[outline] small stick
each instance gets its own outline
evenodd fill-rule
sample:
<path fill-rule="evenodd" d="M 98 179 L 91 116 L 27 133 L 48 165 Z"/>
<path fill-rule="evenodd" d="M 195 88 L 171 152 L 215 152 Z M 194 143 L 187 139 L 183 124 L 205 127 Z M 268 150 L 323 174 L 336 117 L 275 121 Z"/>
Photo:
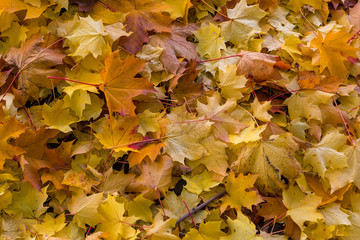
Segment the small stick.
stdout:
<path fill-rule="evenodd" d="M 194 208 L 189 212 L 184 215 L 177 220 L 176 225 L 187 218 L 191 215 L 196 213 L 196 212 L 200 210 L 206 206 L 211 202 L 214 200 L 219 198 L 226 194 L 226 192 L 224 189 L 223 191 L 219 193 L 205 202 Z"/>

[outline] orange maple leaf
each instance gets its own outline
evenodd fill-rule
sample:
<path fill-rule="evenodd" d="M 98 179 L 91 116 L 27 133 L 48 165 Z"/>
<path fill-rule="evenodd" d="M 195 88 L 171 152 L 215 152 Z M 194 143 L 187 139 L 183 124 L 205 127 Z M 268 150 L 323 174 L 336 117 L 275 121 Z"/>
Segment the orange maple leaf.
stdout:
<path fill-rule="evenodd" d="M 110 113 L 117 112 L 121 113 L 123 115 L 130 115 L 135 116 L 135 106 L 132 101 L 133 97 L 155 91 L 152 84 L 145 78 L 134 78 L 138 73 L 143 70 L 146 62 L 143 61 L 132 56 L 125 60 L 121 60 L 119 53 L 119 51 L 114 51 L 105 61 L 105 69 L 101 71 L 101 76 L 104 83 L 99 86 L 99 89 L 104 92 L 109 111 Z"/>

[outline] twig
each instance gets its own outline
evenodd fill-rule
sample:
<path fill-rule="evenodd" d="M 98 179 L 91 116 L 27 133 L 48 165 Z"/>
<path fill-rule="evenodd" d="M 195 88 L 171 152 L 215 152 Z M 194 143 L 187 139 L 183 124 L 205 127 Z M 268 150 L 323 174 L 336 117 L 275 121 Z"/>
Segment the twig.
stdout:
<path fill-rule="evenodd" d="M 182 221 L 189 217 L 190 215 L 194 214 L 206 206 L 211 202 L 214 200 L 219 198 L 226 194 L 226 192 L 224 189 L 223 191 L 219 193 L 205 202 L 194 208 L 189 212 L 184 215 L 177 220 L 176 224 L 178 224 Z"/>
<path fill-rule="evenodd" d="M 355 146 L 355 143 L 352 137 L 348 127 L 344 118 L 341 112 L 335 99 L 334 98 L 333 96 L 333 102 L 334 102 L 340 116 L 342 120 L 346 130 L 348 134 L 350 140 L 353 146 Z"/>

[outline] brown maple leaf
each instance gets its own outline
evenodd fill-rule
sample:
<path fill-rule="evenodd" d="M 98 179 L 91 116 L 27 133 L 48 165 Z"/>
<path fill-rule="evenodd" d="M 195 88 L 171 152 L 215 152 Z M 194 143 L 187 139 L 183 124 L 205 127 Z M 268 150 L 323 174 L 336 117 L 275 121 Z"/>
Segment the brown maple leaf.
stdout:
<path fill-rule="evenodd" d="M 177 100 L 179 104 L 182 104 L 186 102 L 189 104 L 195 102 L 198 97 L 204 92 L 202 84 L 196 83 L 194 82 L 199 72 L 200 71 L 196 69 L 196 62 L 192 61 L 194 62 L 189 63 L 189 66 L 182 77 L 179 80 L 179 82 L 171 95 L 172 100 Z"/>
<path fill-rule="evenodd" d="M 278 79 L 282 79 L 280 73 L 274 68 L 281 57 L 277 56 L 263 53 L 256 52 L 242 51 L 240 53 L 241 57 L 237 65 L 238 69 L 237 74 L 240 75 L 246 74 L 245 75 L 252 78 L 256 81 L 274 80 Z"/>
<path fill-rule="evenodd" d="M 125 60 L 121 60 L 119 50 L 111 54 L 105 61 L 105 69 L 101 71 L 101 76 L 104 83 L 98 87 L 104 92 L 109 111 L 110 113 L 117 112 L 121 113 L 123 115 L 131 115 L 135 116 L 135 106 L 132 100 L 133 97 L 150 92 L 154 92 L 153 84 L 149 82 L 146 78 L 134 78 L 138 73 L 143 70 L 146 62 L 143 61 L 132 56 Z"/>
<path fill-rule="evenodd" d="M 340 84 L 344 82 L 344 79 L 341 78 L 337 76 L 332 76 L 324 77 L 316 74 L 313 72 L 305 71 L 303 72 L 299 72 L 299 77 L 298 82 L 301 88 L 304 89 L 317 89 L 321 91 L 328 92 L 335 92 L 337 91 Z"/>
<path fill-rule="evenodd" d="M 171 73 L 176 73 L 180 65 L 178 58 L 179 57 L 185 58 L 189 60 L 198 60 L 198 55 L 196 51 L 195 46 L 193 43 L 187 41 L 186 38 L 193 35 L 192 31 L 196 31 L 198 28 L 197 26 L 190 24 L 186 26 L 184 25 L 173 25 L 172 29 L 172 33 L 164 33 L 158 34 L 151 36 L 149 40 L 150 44 L 163 48 L 163 51 L 160 57 L 160 60 L 164 66 L 165 70 Z"/>
<path fill-rule="evenodd" d="M 43 48 L 39 46 L 43 36 L 39 33 L 32 36 L 25 42 L 21 48 L 17 48 L 11 47 L 9 52 L 5 59 L 8 64 L 16 66 L 20 72 L 17 80 L 18 84 L 17 88 L 25 91 L 28 95 L 34 97 L 36 100 L 39 96 L 39 89 L 43 87 L 45 88 L 52 89 L 53 85 L 57 83 L 56 81 L 47 79 L 47 76 L 51 75 L 52 76 L 63 77 L 63 74 L 57 67 L 63 63 L 62 60 L 65 56 L 61 51 L 57 49 Z"/>
<path fill-rule="evenodd" d="M 41 176 L 38 171 L 42 169 L 58 170 L 65 167 L 67 164 L 66 158 L 70 159 L 70 156 L 60 155 L 62 147 L 57 150 L 47 148 L 46 144 L 49 139 L 55 137 L 59 132 L 58 130 L 54 130 L 41 128 L 40 130 L 34 131 L 28 129 L 16 139 L 15 144 L 16 146 L 21 148 L 27 151 L 19 159 L 20 164 L 22 168 L 24 177 L 24 181 L 27 181 L 32 184 L 34 188 L 41 189 L 42 184 L 41 181 Z"/>
<path fill-rule="evenodd" d="M 170 17 L 162 13 L 167 7 L 159 2 L 148 0 L 136 1 L 130 0 L 122 1 L 120 12 L 121 11 L 127 14 L 125 21 L 126 29 L 129 33 L 131 30 L 132 34 L 125 41 L 123 45 L 129 52 L 134 54 L 141 50 L 143 43 L 147 43 L 149 41 L 148 36 L 148 31 L 153 31 L 157 33 L 166 32 L 170 33 L 172 30 L 170 25 L 172 21 Z"/>
<path fill-rule="evenodd" d="M 172 170 L 174 166 L 172 159 L 166 155 L 162 155 L 153 163 L 150 159 L 144 160 L 139 166 L 140 171 L 141 169 L 142 174 L 136 177 L 133 183 L 130 184 L 127 189 L 128 191 L 141 192 L 146 198 L 151 199 L 157 199 L 159 192 L 165 193 L 168 189 L 171 182 L 171 176 Z"/>

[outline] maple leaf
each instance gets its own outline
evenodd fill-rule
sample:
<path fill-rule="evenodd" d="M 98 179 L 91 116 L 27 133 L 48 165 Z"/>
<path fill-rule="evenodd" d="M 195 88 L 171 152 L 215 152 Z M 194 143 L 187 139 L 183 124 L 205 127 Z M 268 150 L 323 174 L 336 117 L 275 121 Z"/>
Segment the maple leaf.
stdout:
<path fill-rule="evenodd" d="M 99 179 L 93 178 L 86 173 L 86 171 L 82 171 L 78 173 L 72 170 L 69 170 L 69 171 L 65 173 L 62 181 L 61 184 L 79 188 L 79 189 L 83 189 L 86 194 L 92 193 L 91 192 L 92 187 L 97 185 L 100 183 Z"/>
<path fill-rule="evenodd" d="M 183 239 L 186 240 L 196 239 L 203 240 L 216 240 L 226 235 L 225 233 L 220 230 L 221 221 L 210 221 L 206 223 L 202 222 L 200 225 L 199 230 L 197 230 L 193 228 L 187 233 Z"/>
<path fill-rule="evenodd" d="M 243 93 L 247 93 L 250 89 L 246 88 L 246 84 L 248 80 L 244 75 L 240 75 L 240 76 L 236 74 L 237 70 L 237 66 L 234 64 L 227 66 L 227 67 L 225 71 L 221 71 L 220 70 L 218 80 L 219 78 L 219 86 L 221 89 L 221 95 L 226 98 L 233 98 L 240 99 L 244 96 Z"/>
<path fill-rule="evenodd" d="M 54 218 L 47 213 L 46 213 L 43 222 L 44 223 L 32 225 L 40 235 L 41 234 L 51 236 L 63 229 L 66 225 L 65 220 L 65 214 L 61 214 L 61 215 Z"/>
<path fill-rule="evenodd" d="M 30 182 L 36 189 L 41 190 L 41 182 L 40 175 L 38 171 L 45 168 L 50 169 L 57 171 L 67 165 L 66 159 L 62 159 L 55 151 L 56 150 L 51 150 L 46 147 L 48 140 L 56 136 L 59 132 L 58 130 L 51 130 L 43 128 L 35 131 L 28 129 L 22 134 L 19 137 L 15 142 L 17 146 L 26 151 L 20 159 L 19 162 L 23 170 L 24 181 Z"/>
<path fill-rule="evenodd" d="M 325 21 L 329 13 L 328 5 L 327 2 L 323 1 L 304 0 L 290 0 L 287 5 L 288 8 L 292 10 L 296 13 L 299 13 L 304 5 L 308 5 L 320 11 L 324 20 Z"/>
<path fill-rule="evenodd" d="M 339 152 L 341 146 L 345 145 L 347 140 L 346 136 L 334 131 L 327 134 L 323 137 L 321 141 L 312 148 L 307 149 L 303 161 L 305 165 L 309 164 L 313 166 L 313 171 L 323 178 L 325 177 L 325 173 L 328 168 L 337 169 L 341 169 L 348 166 L 347 162 L 347 158 L 343 152 Z"/>
<path fill-rule="evenodd" d="M 248 6 L 246 0 L 242 0 L 236 4 L 234 8 L 227 10 L 228 16 L 230 20 L 222 23 L 221 26 L 222 33 L 226 41 L 230 41 L 237 46 L 242 46 L 248 41 L 250 37 L 257 33 L 261 33 L 261 29 L 259 25 L 260 20 L 267 15 L 267 12 L 261 9 L 260 9 L 258 5 L 254 5 Z"/>
<path fill-rule="evenodd" d="M 262 140 L 259 142 L 250 146 L 251 150 L 251 154 L 248 159 L 241 159 L 240 164 L 242 171 L 248 172 L 259 175 L 255 184 L 261 192 L 275 192 L 284 187 L 284 183 L 281 179 L 282 175 L 288 179 L 296 178 L 302 170 L 301 166 L 294 157 L 294 153 L 298 148 L 298 144 L 292 139 L 292 135 L 289 133 L 284 133 L 266 141 Z"/>
<path fill-rule="evenodd" d="M 208 26 L 206 25 L 203 26 L 193 34 L 198 38 L 199 42 L 197 46 L 196 47 L 196 51 L 199 53 L 201 57 L 216 58 L 222 57 L 221 56 L 221 50 L 226 48 L 224 39 L 220 36 L 220 28 L 217 27 L 211 23 Z"/>
<path fill-rule="evenodd" d="M 58 49 L 43 48 L 39 46 L 42 38 L 41 34 L 34 34 L 25 42 L 21 48 L 16 48 L 12 47 L 5 59 L 8 64 L 17 66 L 18 70 L 20 73 L 18 79 L 18 88 L 27 92 L 25 93 L 37 99 L 39 96 L 39 89 L 42 87 L 52 89 L 54 84 L 58 82 L 47 79 L 48 75 L 62 77 L 63 73 L 58 69 L 56 67 L 62 64 L 62 59 L 66 56 Z"/>
<path fill-rule="evenodd" d="M 346 57 L 350 57 L 357 58 L 355 53 L 357 49 L 347 43 L 348 39 L 353 36 L 343 31 L 334 32 L 334 29 L 326 34 L 325 39 L 319 31 L 318 36 L 311 41 L 311 47 L 315 47 L 319 50 L 319 54 L 313 57 L 313 63 L 319 65 L 320 65 L 320 73 L 324 71 L 327 67 L 331 75 L 337 76 L 341 78 L 345 77 L 348 71 L 343 61 L 347 61 Z"/>
<path fill-rule="evenodd" d="M 179 240 L 180 238 L 171 233 L 172 230 L 175 225 L 176 221 L 176 219 L 172 218 L 170 218 L 164 221 L 161 212 L 158 212 L 154 218 L 153 223 L 150 228 L 146 229 L 146 235 L 151 237 L 148 238 L 150 239 L 154 239 L 152 240 L 159 239 Z"/>
<path fill-rule="evenodd" d="M 124 203 L 120 203 L 116 201 L 114 196 L 110 196 L 99 206 L 98 211 L 101 217 L 101 223 L 97 226 L 100 231 L 105 232 L 109 234 L 109 239 L 128 239 L 136 235 L 136 230 L 132 228 L 129 224 L 132 224 L 137 220 L 130 217 L 125 217 L 123 216 L 125 212 Z"/>
<path fill-rule="evenodd" d="M 199 159 L 204 156 L 207 155 L 207 151 L 205 147 L 199 143 L 200 140 L 206 137 L 210 134 L 211 128 L 211 124 L 208 120 L 200 118 L 201 119 L 195 119 L 194 116 L 186 111 L 185 106 L 183 106 L 173 109 L 172 113 L 168 115 L 170 121 L 166 128 L 165 134 L 166 138 L 164 142 L 166 146 L 164 151 L 171 156 L 173 160 L 184 164 L 184 158 L 188 158 L 190 160 L 195 160 Z"/>
<path fill-rule="evenodd" d="M 305 221 L 311 221 L 315 222 L 319 219 L 323 219 L 325 217 L 317 211 L 317 204 L 321 202 L 321 198 L 312 194 L 306 194 L 302 192 L 300 188 L 291 184 L 288 189 L 283 191 L 283 201 L 284 205 L 288 208 L 287 215 L 290 216 L 299 227 L 302 228 Z"/>
<path fill-rule="evenodd" d="M 338 200 L 342 201 L 345 193 L 350 189 L 351 183 L 346 186 L 337 190 L 332 193 L 330 193 L 331 189 L 325 189 L 322 183 L 320 182 L 321 178 L 317 176 L 310 176 L 309 174 L 305 174 L 306 181 L 310 188 L 314 191 L 316 195 L 322 197 L 322 202 L 317 206 L 322 206 L 336 201 Z"/>
<path fill-rule="evenodd" d="M 99 187 L 99 190 L 105 194 L 111 194 L 117 192 L 123 193 L 124 192 L 126 187 L 134 180 L 135 176 L 134 174 L 124 174 L 123 172 L 115 173 L 114 173 L 112 168 L 110 168 L 105 174 L 105 178 L 103 182 Z"/>
<path fill-rule="evenodd" d="M 147 109 L 143 113 L 139 113 L 138 115 L 139 119 L 139 127 L 137 131 L 143 135 L 144 137 L 147 133 L 148 132 L 156 132 L 160 131 L 160 126 L 159 121 L 165 114 L 165 112 L 159 113 L 153 113 Z"/>
<path fill-rule="evenodd" d="M 166 6 L 167 5 L 171 7 L 167 9 L 165 9 L 165 11 L 170 13 L 170 17 L 173 19 L 184 17 L 185 20 L 187 24 L 188 9 L 192 6 L 192 3 L 188 0 L 178 0 L 176 1 L 166 0 L 163 2 Z"/>
<path fill-rule="evenodd" d="M 271 103 L 269 101 L 263 102 L 265 103 L 260 103 L 257 98 L 251 103 L 251 109 L 252 107 L 254 117 L 262 121 L 266 122 L 270 121 L 272 117 L 268 112 L 269 111 L 271 107 Z"/>
<path fill-rule="evenodd" d="M 274 197 L 264 197 L 265 203 L 261 203 L 261 207 L 259 211 L 258 212 L 259 215 L 264 217 L 266 221 L 267 220 L 277 218 L 284 214 L 287 210 L 287 209 L 280 200 Z"/>
<path fill-rule="evenodd" d="M 147 222 L 152 222 L 153 216 L 150 208 L 152 204 L 153 205 L 154 202 L 145 198 L 140 194 L 136 198 L 131 201 L 125 203 L 125 208 L 128 212 L 128 214 L 142 219 L 143 220 Z"/>
<path fill-rule="evenodd" d="M 48 196 L 47 191 L 48 186 L 45 187 L 40 191 L 32 187 L 30 183 L 25 182 L 21 184 L 21 190 L 13 193 L 13 197 L 11 205 L 6 209 L 6 212 L 13 214 L 21 212 L 24 218 L 37 218 L 47 210 L 47 207 L 42 206 L 46 200 Z"/>
<path fill-rule="evenodd" d="M 345 186 L 351 182 L 355 182 L 353 183 L 357 186 L 360 186 L 360 176 L 358 172 L 359 167 L 360 151 L 359 139 L 357 139 L 354 146 L 346 146 L 346 147 L 343 151 L 346 157 L 348 157 L 347 163 L 349 167 L 339 170 L 340 169 L 328 170 L 328 171 L 325 175 L 325 177 L 329 180 L 331 187 L 331 192 L 333 192 Z"/>
<path fill-rule="evenodd" d="M 352 9 L 351 7 L 348 17 L 350 22 L 358 31 L 360 28 L 359 20 L 360 16 L 359 14 L 360 8 L 360 4 L 356 4 Z"/>
<path fill-rule="evenodd" d="M 0 122 L 1 120 L 0 129 L 1 136 L 0 149 L 0 168 L 2 169 L 6 159 L 11 159 L 18 155 L 22 154 L 26 151 L 20 147 L 14 146 L 9 144 L 8 141 L 9 139 L 18 137 L 26 130 L 26 126 L 16 121 L 15 117 L 5 121 L 5 115 L 2 109 L 0 109 Z"/>
<path fill-rule="evenodd" d="M 298 82 L 301 88 L 304 89 L 317 89 L 321 91 L 328 92 L 335 92 L 338 90 L 340 83 L 341 85 L 344 81 L 345 80 L 336 76 L 324 77 L 319 76 L 312 72 L 308 72 L 307 71 L 303 72 L 299 72 L 299 77 Z"/>
<path fill-rule="evenodd" d="M 325 104 L 331 101 L 332 94 L 314 90 L 304 90 L 294 94 L 289 98 L 284 101 L 284 104 L 288 106 L 289 114 L 292 120 L 300 117 L 304 117 L 308 119 L 308 120 L 313 119 L 321 121 L 322 117 L 320 108 L 320 104 Z"/>
<path fill-rule="evenodd" d="M 132 101 L 132 98 L 142 94 L 155 91 L 152 84 L 146 78 L 134 78 L 143 68 L 145 66 L 145 62 L 132 56 L 125 60 L 121 60 L 119 51 L 114 51 L 105 61 L 105 69 L 101 71 L 101 76 L 104 83 L 98 87 L 104 92 L 109 110 L 110 113 L 119 112 L 123 115 L 134 115 L 135 106 Z"/>
<path fill-rule="evenodd" d="M 70 112 L 70 108 L 64 106 L 64 101 L 60 100 L 57 100 L 52 106 L 46 105 L 43 106 L 43 109 L 42 114 L 43 120 L 42 122 L 47 125 L 50 129 L 57 129 L 65 133 L 69 132 L 72 130 L 69 125 L 77 121 L 79 119 Z"/>
<path fill-rule="evenodd" d="M 161 3 L 149 0 L 145 0 L 137 2 L 136 5 L 133 5 L 133 1 L 127 0 L 121 4 L 119 8 L 121 12 L 127 13 L 125 21 L 126 29 L 128 32 L 130 31 L 134 33 L 128 37 L 124 43 L 124 47 L 131 53 L 135 53 L 141 50 L 142 43 L 148 43 L 148 31 L 154 31 L 158 33 L 167 32 L 171 32 L 171 18 L 162 13 L 167 7 Z"/>
<path fill-rule="evenodd" d="M 138 125 L 138 119 L 135 117 L 126 116 L 124 117 L 119 116 L 118 118 L 111 118 L 104 120 L 101 132 L 94 134 L 99 140 L 102 145 L 107 149 L 112 149 L 117 152 L 122 151 L 124 152 L 137 150 L 134 146 L 131 146 L 131 144 L 135 144 L 142 140 L 143 138 L 141 134 L 137 134 L 135 131 Z"/>
<path fill-rule="evenodd" d="M 69 55 L 72 56 L 78 56 L 84 58 L 90 53 L 96 58 L 103 53 L 106 47 L 106 43 L 103 37 L 109 34 L 106 32 L 101 20 L 96 22 L 89 16 L 85 18 L 79 17 L 79 22 L 66 37 L 69 41 L 73 47 L 75 51 Z"/>
<path fill-rule="evenodd" d="M 13 0 L 11 1 L 2 1 L 0 4 L 0 9 L 5 9 L 6 12 L 10 12 L 10 13 L 19 11 L 23 10 L 27 10 L 26 14 L 25 19 L 31 19 L 40 17 L 40 16 L 48 7 L 52 5 L 53 4 L 43 4 L 35 5 L 27 4 L 19 0 Z"/>
<path fill-rule="evenodd" d="M 195 102 L 196 98 L 200 97 L 203 92 L 203 88 L 202 84 L 201 84 L 194 82 L 199 72 L 196 68 L 196 63 L 197 62 L 193 61 L 188 64 L 188 67 L 185 72 L 178 81 L 178 83 L 176 86 L 173 90 L 171 96 L 172 99 L 177 101 L 180 105 L 186 102 L 188 104 Z"/>
<path fill-rule="evenodd" d="M 225 184 L 225 188 L 229 196 L 224 196 L 222 199 L 222 205 L 219 210 L 222 212 L 227 209 L 225 208 L 230 205 L 231 207 L 235 208 L 239 211 L 241 211 L 241 207 L 245 207 L 251 210 L 251 206 L 262 202 L 260 195 L 255 191 L 250 189 L 254 188 L 254 184 L 258 176 L 249 174 L 249 175 L 244 176 L 241 172 L 236 178 L 234 172 L 231 172 L 227 179 Z"/>
<path fill-rule="evenodd" d="M 137 176 L 132 183 L 128 186 L 127 190 L 131 191 L 142 192 L 143 196 L 149 199 L 157 199 L 158 197 L 157 193 L 161 192 L 165 194 L 171 181 L 171 173 L 173 166 L 172 160 L 166 156 L 161 156 L 157 161 L 153 162 L 145 160 L 139 166 L 140 172 L 141 170 L 141 175 Z"/>
<path fill-rule="evenodd" d="M 204 191 L 210 191 L 210 188 L 212 188 L 218 185 L 219 183 L 220 182 L 212 181 L 211 179 L 208 171 L 206 170 L 204 170 L 201 174 L 197 174 L 191 177 L 187 176 L 182 176 L 182 177 L 187 183 L 187 185 L 185 187 L 188 191 L 199 195 L 201 193 Z"/>
<path fill-rule="evenodd" d="M 198 59 L 198 55 L 196 51 L 193 43 L 187 41 L 186 38 L 192 35 L 192 31 L 198 30 L 196 26 L 190 24 L 186 26 L 180 25 L 173 25 L 171 33 L 162 33 L 150 36 L 149 39 L 149 43 L 156 46 L 163 48 L 160 60 L 164 66 L 165 70 L 171 73 L 176 73 L 180 67 L 180 63 L 178 57 L 187 58 L 189 61 Z"/>
<path fill-rule="evenodd" d="M 165 200 L 164 198 L 163 204 L 165 208 L 165 212 L 168 217 L 173 218 L 179 218 L 185 214 L 188 213 L 188 208 L 191 209 L 195 208 L 200 202 L 200 200 L 197 194 L 191 193 L 187 190 L 183 190 L 179 196 L 176 196 L 176 194 L 170 191 L 166 198 Z M 193 215 L 194 222 L 199 223 L 204 219 L 206 215 L 206 211 L 198 211 L 197 213 Z M 190 223 L 193 221 L 189 218 L 179 225 L 182 226 L 185 224 Z M 186 205 L 184 203 L 185 201 Z"/>
<path fill-rule="evenodd" d="M 277 56 L 263 53 L 251 52 L 242 50 L 239 55 L 243 55 L 242 56 L 237 64 L 238 69 L 237 72 L 238 75 L 245 75 L 248 77 L 252 78 L 257 81 L 262 81 L 272 79 L 281 79 L 280 73 L 274 68 L 277 61 L 281 59 Z"/>
<path fill-rule="evenodd" d="M 233 240 L 237 239 L 252 240 L 261 240 L 262 238 L 257 236 L 256 233 L 256 229 L 254 224 L 244 215 L 240 212 L 237 212 L 237 218 L 233 220 L 229 218 L 227 221 L 231 231 L 231 234 L 227 236 L 224 236 L 219 239 L 224 240 Z"/>
<path fill-rule="evenodd" d="M 201 164 L 205 166 L 209 171 L 217 174 L 224 177 L 228 174 L 226 172 L 229 165 L 228 161 L 228 157 L 226 153 L 227 144 L 223 142 L 218 140 L 212 135 L 208 136 L 210 137 L 205 138 L 199 142 L 205 147 L 205 148 L 209 154 L 195 161 L 188 162 L 187 165 L 193 168 Z"/>
<path fill-rule="evenodd" d="M 207 97 L 207 103 L 206 105 L 198 101 L 197 104 L 197 110 L 200 116 L 204 116 L 214 124 L 212 126 L 215 137 L 225 142 L 228 142 L 228 135 L 229 133 L 233 134 L 238 133 L 247 126 L 230 116 L 231 112 L 235 109 L 236 105 L 236 101 L 233 99 L 229 99 L 222 105 L 220 105 L 221 97 L 219 93 L 216 91 L 212 97 Z"/>
<path fill-rule="evenodd" d="M 139 164 L 147 157 L 153 162 L 155 161 L 156 157 L 160 154 L 160 150 L 166 146 L 162 143 L 152 143 L 154 144 L 149 144 L 140 149 L 139 152 L 134 152 L 130 153 L 129 158 L 128 156 L 129 167 Z"/>
<path fill-rule="evenodd" d="M 101 202 L 103 197 L 103 193 L 99 193 L 86 196 L 82 190 L 78 189 L 75 193 L 74 191 L 72 198 L 67 200 L 67 205 L 69 210 L 74 216 L 73 221 L 81 227 L 85 227 L 85 223 L 91 226 L 94 226 L 101 222 L 100 216 L 97 210 Z"/>

